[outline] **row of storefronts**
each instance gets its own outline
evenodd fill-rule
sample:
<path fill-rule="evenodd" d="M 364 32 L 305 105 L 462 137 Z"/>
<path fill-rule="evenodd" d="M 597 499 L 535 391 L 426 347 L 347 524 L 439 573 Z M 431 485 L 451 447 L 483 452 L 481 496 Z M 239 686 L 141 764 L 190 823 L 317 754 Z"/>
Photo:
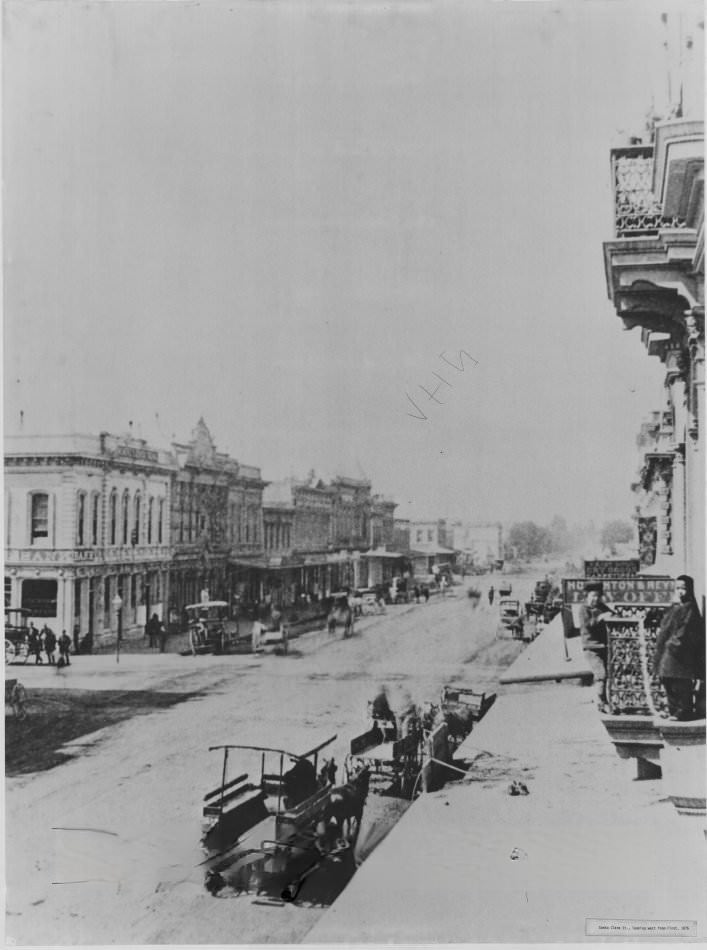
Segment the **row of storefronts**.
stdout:
<path fill-rule="evenodd" d="M 338 476 L 325 483 L 314 476 L 268 483 L 258 467 L 245 465 L 218 450 L 202 418 L 187 441 L 161 450 L 132 435 L 14 436 L 5 439 L 5 607 L 22 608 L 31 619 L 100 643 L 123 637 L 141 636 L 151 614 L 175 625 L 183 623 L 185 606 L 207 598 L 227 601 L 232 609 L 248 613 L 264 605 L 287 606 L 321 600 L 337 590 L 388 584 L 395 576 L 428 571 L 439 561 L 453 562 L 454 551 L 439 547 L 437 533 L 429 550 L 411 551 L 410 539 L 418 534 L 407 522 L 395 523 L 395 501 L 373 493 L 368 479 Z"/>

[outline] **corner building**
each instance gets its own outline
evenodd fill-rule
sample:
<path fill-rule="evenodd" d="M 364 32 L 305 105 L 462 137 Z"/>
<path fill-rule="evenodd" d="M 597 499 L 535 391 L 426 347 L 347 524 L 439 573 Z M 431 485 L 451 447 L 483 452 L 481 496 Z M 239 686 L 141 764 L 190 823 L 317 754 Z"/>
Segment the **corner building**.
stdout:
<path fill-rule="evenodd" d="M 125 636 L 141 635 L 146 620 L 154 611 L 161 617 L 168 598 L 168 572 L 171 554 L 169 514 L 173 463 L 169 454 L 149 446 L 144 440 L 104 432 L 97 436 L 83 435 L 6 437 L 5 442 L 5 606 L 23 607 L 37 624 L 45 622 L 56 631 L 89 635 L 96 643 L 116 638 L 119 619 Z M 117 595 L 122 599 L 120 619 L 114 603 Z"/>
<path fill-rule="evenodd" d="M 611 158 L 615 203 L 615 238 L 603 245 L 608 294 L 625 329 L 639 328 L 647 354 L 658 358 L 664 369 L 665 401 L 639 435 L 645 449 L 639 482 L 637 515 L 644 567 L 673 575 L 684 573 L 694 576 L 696 593 L 704 608 L 705 583 L 704 310 L 704 121 L 700 118 L 677 117 L 655 123 L 651 142 L 612 150 Z"/>

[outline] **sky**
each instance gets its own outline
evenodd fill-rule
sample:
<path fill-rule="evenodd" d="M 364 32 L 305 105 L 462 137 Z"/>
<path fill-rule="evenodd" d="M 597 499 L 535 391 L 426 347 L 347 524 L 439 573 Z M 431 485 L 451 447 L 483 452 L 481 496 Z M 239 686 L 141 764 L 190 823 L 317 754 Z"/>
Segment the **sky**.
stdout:
<path fill-rule="evenodd" d="M 625 332 L 608 298 L 601 243 L 613 237 L 609 149 L 642 132 L 647 110 L 665 100 L 668 69 L 661 12 L 689 27 L 701 14 L 701 3 L 618 0 L 467 2 L 99 2 L 89 4 L 8 0 L 3 10 L 4 431 L 34 433 L 132 431 L 159 445 L 186 440 L 202 415 L 220 451 L 262 469 L 263 478 L 365 473 L 375 490 L 396 499 L 398 517 L 547 522 L 557 513 L 574 522 L 631 516 L 639 424 L 663 399 L 663 367 L 643 349 L 638 330 Z"/>

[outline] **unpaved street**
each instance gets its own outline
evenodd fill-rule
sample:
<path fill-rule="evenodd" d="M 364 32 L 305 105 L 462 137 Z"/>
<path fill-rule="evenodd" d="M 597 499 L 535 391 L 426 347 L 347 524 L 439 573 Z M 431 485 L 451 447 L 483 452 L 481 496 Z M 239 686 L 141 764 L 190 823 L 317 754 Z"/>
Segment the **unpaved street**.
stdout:
<path fill-rule="evenodd" d="M 495 639 L 497 612 L 483 603 L 475 610 L 461 587 L 453 597 L 431 599 L 430 604 L 390 607 L 384 617 L 363 618 L 352 640 L 331 639 L 326 633 L 309 634 L 293 642 L 290 656 L 147 657 L 163 691 L 200 692 L 200 697 L 147 716 L 139 716 L 86 738 L 76 758 L 49 771 L 7 780 L 7 937 L 19 944 L 114 944 L 301 942 L 343 882 L 327 890 L 321 881 L 294 904 L 269 904 L 253 895 L 213 898 L 203 890 L 198 841 L 202 795 L 219 784 L 220 754 L 208 752 L 208 746 L 228 742 L 263 744 L 303 751 L 337 733 L 332 751 L 341 766 L 350 738 L 365 727 L 366 704 L 379 682 L 388 683 L 393 708 L 405 689 L 419 702 L 437 697 L 444 682 L 465 682 L 479 688 L 495 688 L 498 674 L 523 648 L 517 641 Z M 373 843 L 404 806 L 391 800 L 371 806 L 366 836 Z M 514 597 L 530 583 L 514 579 Z"/>

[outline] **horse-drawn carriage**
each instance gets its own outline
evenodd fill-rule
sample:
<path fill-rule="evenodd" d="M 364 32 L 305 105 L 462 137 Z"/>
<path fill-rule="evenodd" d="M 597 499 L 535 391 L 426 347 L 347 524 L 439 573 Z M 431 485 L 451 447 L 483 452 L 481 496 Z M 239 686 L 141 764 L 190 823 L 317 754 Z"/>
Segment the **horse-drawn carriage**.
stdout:
<path fill-rule="evenodd" d="M 480 721 L 496 700 L 496 693 L 487 694 L 468 687 L 450 686 L 443 686 L 440 698 L 440 710 L 442 718 L 446 722 L 448 731 L 448 741 L 452 751 L 458 747 L 461 743 L 471 732 L 475 723 Z"/>
<path fill-rule="evenodd" d="M 6 608 L 4 629 L 5 639 L 5 659 L 6 665 L 19 662 L 26 663 L 29 656 L 28 619 L 30 611 L 24 608 Z"/>
<path fill-rule="evenodd" d="M 288 628 L 278 613 L 271 618 L 269 624 L 255 621 L 252 628 L 252 653 L 264 653 L 270 651 L 283 654 L 288 654 L 289 634 Z"/>
<path fill-rule="evenodd" d="M 354 610 L 350 602 L 350 594 L 344 590 L 331 594 L 331 605 L 327 617 L 327 630 L 332 635 L 336 634 L 337 627 L 342 627 L 343 638 L 349 637 L 353 634 L 354 626 Z"/>
<path fill-rule="evenodd" d="M 499 603 L 499 624 L 497 632 L 497 637 L 503 636 L 508 632 L 513 639 L 524 639 L 524 619 L 521 611 L 520 600 L 502 599 Z"/>
<path fill-rule="evenodd" d="M 204 796 L 201 844 L 207 856 L 202 865 L 205 869 L 205 887 L 214 895 L 227 885 L 239 890 L 260 889 L 270 881 L 288 885 L 290 898 L 294 897 L 302 880 L 332 854 L 348 850 L 357 836 L 367 790 L 367 774 L 355 775 L 348 786 L 335 787 L 336 766 L 333 759 L 325 760 L 319 769 L 319 753 L 335 740 L 334 736 L 302 755 L 297 755 L 281 749 L 237 744 L 211 747 L 210 751 L 223 750 L 221 784 Z M 246 771 L 229 780 L 228 773 L 229 754 L 233 751 L 260 758 L 260 779 L 252 783 Z M 355 803 L 347 809 L 340 801 L 349 794 Z M 348 838 L 342 841 L 344 819 L 348 819 Z M 356 818 L 355 835 L 352 835 L 352 816 Z"/>
<path fill-rule="evenodd" d="M 231 618 L 228 602 L 215 600 L 202 602 L 186 606 L 185 611 L 187 616 L 189 633 L 189 652 L 193 655 L 214 653 L 222 654 L 236 651 L 239 640 L 239 625 L 237 620 Z"/>
<path fill-rule="evenodd" d="M 401 718 L 399 726 L 394 719 L 383 721 L 371 717 L 371 725 L 366 731 L 351 740 L 350 751 L 345 764 L 347 775 L 356 769 L 367 768 L 371 774 L 370 786 L 372 791 L 396 794 L 404 798 L 412 799 L 422 766 L 422 753 L 423 735 L 422 722 L 417 712 Z M 373 712 L 369 703 L 369 715 Z"/>

